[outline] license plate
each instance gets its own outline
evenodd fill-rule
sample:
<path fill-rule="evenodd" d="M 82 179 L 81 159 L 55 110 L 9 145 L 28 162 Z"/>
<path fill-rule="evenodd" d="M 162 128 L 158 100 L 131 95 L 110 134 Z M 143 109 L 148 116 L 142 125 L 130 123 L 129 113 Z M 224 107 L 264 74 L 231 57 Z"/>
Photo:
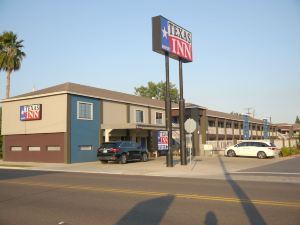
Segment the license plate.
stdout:
<path fill-rule="evenodd" d="M 107 150 L 103 150 L 103 153 L 107 153 Z"/>

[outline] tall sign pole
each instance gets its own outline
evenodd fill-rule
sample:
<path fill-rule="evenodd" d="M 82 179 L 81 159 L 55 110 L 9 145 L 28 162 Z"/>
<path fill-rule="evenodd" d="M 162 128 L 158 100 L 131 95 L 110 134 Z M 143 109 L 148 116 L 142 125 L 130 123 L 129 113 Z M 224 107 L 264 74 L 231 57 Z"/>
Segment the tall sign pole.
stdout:
<path fill-rule="evenodd" d="M 187 165 L 187 158 L 185 144 L 185 140 L 184 123 L 184 119 L 185 105 L 185 101 L 183 97 L 183 84 L 182 65 L 182 61 L 183 60 L 179 59 L 179 77 L 180 91 L 179 108 L 179 112 L 180 138 L 180 153 L 181 165 Z"/>
<path fill-rule="evenodd" d="M 184 119 L 184 109 L 183 88 L 182 67 L 182 63 L 192 62 L 192 33 L 171 21 L 161 16 L 152 17 L 152 50 L 160 54 L 165 55 L 166 75 L 166 94 L 165 98 L 166 120 L 166 129 L 168 132 L 168 148 L 169 150 L 167 155 L 166 160 L 167 167 L 173 167 L 173 156 L 171 147 L 172 137 L 172 128 L 171 105 L 169 85 L 170 84 L 169 77 L 169 58 L 171 58 L 179 61 L 180 96 L 180 138 L 181 160 L 182 165 L 187 165 L 185 146 Z"/>
<path fill-rule="evenodd" d="M 166 129 L 168 132 L 168 152 L 166 158 L 166 163 L 167 167 L 173 167 L 173 157 L 171 145 L 172 137 L 172 126 L 171 109 L 170 90 L 169 83 L 170 85 L 169 76 L 169 55 L 166 51 L 165 56 L 165 60 L 166 76 L 165 95 L 165 105 L 166 123 Z"/>

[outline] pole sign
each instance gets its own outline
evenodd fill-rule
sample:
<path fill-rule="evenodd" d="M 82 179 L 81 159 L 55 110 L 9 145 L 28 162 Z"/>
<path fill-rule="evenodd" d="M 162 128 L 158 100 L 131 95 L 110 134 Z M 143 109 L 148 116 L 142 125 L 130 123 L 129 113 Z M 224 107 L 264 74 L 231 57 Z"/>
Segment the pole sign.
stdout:
<path fill-rule="evenodd" d="M 20 120 L 23 121 L 41 120 L 42 116 L 42 105 L 40 104 L 31 104 L 33 105 L 28 105 L 20 106 Z"/>
<path fill-rule="evenodd" d="M 247 115 L 243 115 L 243 134 L 244 140 L 249 140 L 250 136 L 249 138 L 249 116 Z"/>
<path fill-rule="evenodd" d="M 158 150 L 168 150 L 168 131 L 159 131 L 157 132 L 158 146 Z"/>
<path fill-rule="evenodd" d="M 184 63 L 192 62 L 192 33 L 167 19 L 161 16 L 157 16 L 152 18 L 152 47 L 155 52 L 165 55 L 165 53 L 168 53 L 170 57 L 177 60 L 181 59 Z"/>

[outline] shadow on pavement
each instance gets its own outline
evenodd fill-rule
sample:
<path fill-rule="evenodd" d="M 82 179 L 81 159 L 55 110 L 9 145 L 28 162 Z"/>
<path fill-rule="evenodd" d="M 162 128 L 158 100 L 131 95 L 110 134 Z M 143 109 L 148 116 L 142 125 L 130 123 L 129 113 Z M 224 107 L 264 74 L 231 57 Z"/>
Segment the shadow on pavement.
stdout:
<path fill-rule="evenodd" d="M 224 173 L 226 180 L 230 185 L 233 190 L 237 196 L 241 201 L 242 206 L 246 214 L 251 225 L 267 225 L 263 218 L 252 202 L 251 204 L 251 200 L 243 190 L 231 177 L 227 170 L 223 161 L 219 156 L 218 158 Z"/>
<path fill-rule="evenodd" d="M 214 212 L 210 211 L 206 214 L 206 215 L 204 224 L 207 225 L 218 225 L 218 221 L 216 216 Z"/>
<path fill-rule="evenodd" d="M 118 225 L 129 225 L 127 224 L 134 225 L 142 224 L 153 225 L 159 225 L 161 222 L 164 216 L 171 204 L 175 197 L 170 195 L 144 201 L 136 205 L 125 215 L 115 224 Z"/>
<path fill-rule="evenodd" d="M 57 173 L 59 172 L 38 171 L 27 170 L 23 170 L 5 169 L 0 169 L 0 180 L 5 180 L 21 178 L 31 177 L 38 176 L 47 175 Z"/>

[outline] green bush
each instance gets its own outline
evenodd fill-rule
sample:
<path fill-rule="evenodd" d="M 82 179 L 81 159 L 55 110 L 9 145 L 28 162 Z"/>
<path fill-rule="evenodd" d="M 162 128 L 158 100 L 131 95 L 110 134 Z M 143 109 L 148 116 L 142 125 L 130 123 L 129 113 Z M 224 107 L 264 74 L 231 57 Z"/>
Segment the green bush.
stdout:
<path fill-rule="evenodd" d="M 291 155 L 300 154 L 300 150 L 294 147 L 283 147 L 282 149 L 281 147 L 280 156 L 285 157 Z"/>

